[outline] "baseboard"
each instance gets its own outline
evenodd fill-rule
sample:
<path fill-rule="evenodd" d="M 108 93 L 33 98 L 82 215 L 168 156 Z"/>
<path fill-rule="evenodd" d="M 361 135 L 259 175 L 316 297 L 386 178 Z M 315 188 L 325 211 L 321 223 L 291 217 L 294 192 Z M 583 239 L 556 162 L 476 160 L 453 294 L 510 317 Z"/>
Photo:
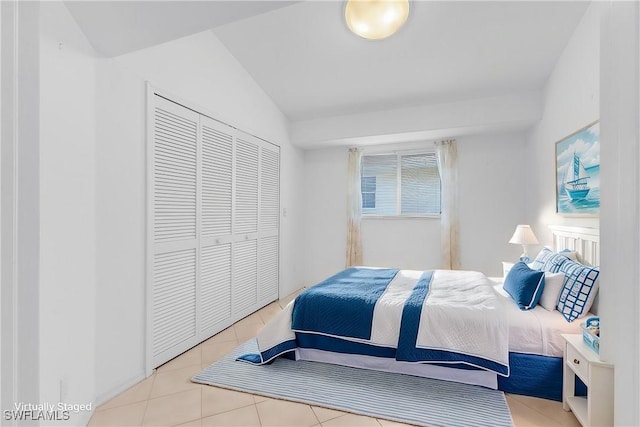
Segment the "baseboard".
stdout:
<path fill-rule="evenodd" d="M 143 370 L 139 374 L 115 387 L 105 392 L 98 395 L 95 400 L 96 402 L 96 408 L 103 404 L 107 402 L 116 396 L 130 388 L 140 382 L 147 378 Z"/>

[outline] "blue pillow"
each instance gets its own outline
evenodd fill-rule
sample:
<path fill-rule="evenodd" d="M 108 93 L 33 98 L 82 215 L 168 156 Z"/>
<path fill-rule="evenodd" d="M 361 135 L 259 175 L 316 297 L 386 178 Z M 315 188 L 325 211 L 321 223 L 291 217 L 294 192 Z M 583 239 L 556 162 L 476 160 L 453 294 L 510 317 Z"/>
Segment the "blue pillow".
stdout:
<path fill-rule="evenodd" d="M 503 288 L 514 300 L 521 310 L 528 310 L 534 308 L 538 303 L 542 294 L 544 286 L 544 271 L 538 271 L 530 269 L 524 262 L 517 262 L 511 269 L 507 275 L 504 282 Z"/>
<path fill-rule="evenodd" d="M 560 253 L 553 252 L 553 251 L 546 247 L 544 247 L 538 254 L 532 264 L 532 269 L 536 270 L 540 270 L 552 273 L 556 273 L 560 271 L 563 264 L 568 261 L 572 261 L 568 257 Z"/>
<path fill-rule="evenodd" d="M 565 281 L 559 297 L 557 308 L 569 323 L 585 315 L 589 312 L 595 298 L 598 289 L 599 275 L 600 272 L 598 267 L 594 267 L 586 266 L 574 261 L 569 261 L 562 264 L 561 270 L 565 275 Z"/>

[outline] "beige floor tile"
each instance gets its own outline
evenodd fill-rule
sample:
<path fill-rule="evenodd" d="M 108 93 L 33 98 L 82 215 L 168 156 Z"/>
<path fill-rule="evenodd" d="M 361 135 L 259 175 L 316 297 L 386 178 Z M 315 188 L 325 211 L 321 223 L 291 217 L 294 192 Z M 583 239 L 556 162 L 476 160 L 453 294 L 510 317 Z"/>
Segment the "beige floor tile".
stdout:
<path fill-rule="evenodd" d="M 369 417 L 352 414 L 347 414 L 321 423 L 323 427 L 380 427 L 380 425 L 376 419 Z"/>
<path fill-rule="evenodd" d="M 181 424 L 201 418 L 201 391 L 198 389 L 194 389 L 164 396 L 149 400 L 143 421 L 143 426 L 171 426 Z"/>
<path fill-rule="evenodd" d="M 196 419 L 198 420 L 193 420 L 183 424 L 180 424 L 174 427 L 201 427 L 202 425 L 202 420 L 200 419 Z"/>
<path fill-rule="evenodd" d="M 240 325 L 238 324 L 234 325 L 234 329 L 238 338 L 238 342 L 242 343 L 246 341 L 251 338 L 255 337 L 262 327 L 265 325 L 261 323 L 259 324 L 244 324 Z"/>
<path fill-rule="evenodd" d="M 240 320 L 234 324 L 234 327 L 238 326 L 251 325 L 264 325 L 264 323 L 261 317 L 258 312 L 255 312 L 251 314 Z"/>
<path fill-rule="evenodd" d="M 275 316 L 282 311 L 282 309 L 277 301 L 262 308 L 258 313 L 262 320 L 265 324 L 269 321 Z"/>
<path fill-rule="evenodd" d="M 202 419 L 202 427 L 260 427 L 261 425 L 259 417 L 255 405 L 245 407 L 208 417 Z"/>
<path fill-rule="evenodd" d="M 237 339 L 232 325 L 226 329 L 213 336 L 201 344 L 202 345 L 209 343 L 227 341 L 236 341 Z"/>
<path fill-rule="evenodd" d="M 215 343 L 209 343 L 201 345 L 202 359 L 202 364 L 208 366 L 213 363 L 217 361 L 237 347 L 239 345 L 237 341 L 227 341 Z"/>
<path fill-rule="evenodd" d="M 164 372 L 159 372 L 156 374 L 150 395 L 150 398 L 154 398 L 178 392 L 189 390 L 198 390 L 204 386 L 191 382 L 191 378 L 201 370 L 201 365 L 199 364 Z"/>
<path fill-rule="evenodd" d="M 202 416 L 205 417 L 226 412 L 247 406 L 254 405 L 255 403 L 253 395 L 211 386 L 207 386 L 202 389 Z"/>
<path fill-rule="evenodd" d="M 98 411 L 139 402 L 146 401 L 149 397 L 155 377 L 155 375 L 153 375 L 142 381 L 116 396 L 96 409 Z"/>
<path fill-rule="evenodd" d="M 260 395 L 253 395 L 255 403 L 260 403 L 265 401 L 269 399 L 268 398 Z"/>
<path fill-rule="evenodd" d="M 227 338 L 223 340 L 214 340 L 215 336 L 210 339 L 200 344 L 199 346 L 201 349 L 206 348 L 214 347 L 215 348 L 222 346 L 229 346 L 233 345 L 237 346 L 239 341 L 235 338 L 231 339 Z M 229 328 L 233 330 L 233 336 L 235 337 L 235 331 L 233 327 Z"/>
<path fill-rule="evenodd" d="M 89 427 L 100 426 L 139 426 L 142 424 L 146 406 L 147 406 L 147 401 L 143 401 L 137 403 L 96 411 L 93 415 L 88 424 Z"/>
<path fill-rule="evenodd" d="M 157 372 L 160 373 L 165 372 L 171 370 L 179 369 L 194 365 L 198 365 L 202 364 L 200 347 L 197 346 L 169 361 L 157 368 Z"/>
<path fill-rule="evenodd" d="M 572 412 L 564 411 L 561 402 L 527 396 L 517 395 L 507 395 L 509 399 L 514 399 L 550 418 L 551 418 L 565 426 L 581 426 Z"/>
<path fill-rule="evenodd" d="M 281 400 L 269 399 L 255 405 L 258 411 L 261 422 L 263 427 L 269 426 L 278 427 L 290 426 L 295 427 L 311 426 L 317 424 L 319 421 L 309 405 Z"/>
<path fill-rule="evenodd" d="M 522 403 L 519 400 L 515 399 L 511 396 L 507 396 L 507 401 L 515 427 L 527 427 L 531 426 L 552 427 L 562 426 L 561 424 L 553 419 Z"/>
<path fill-rule="evenodd" d="M 282 308 L 287 307 L 285 306 L 294 299 L 301 292 L 306 288 L 302 288 L 300 289 L 295 291 L 289 295 L 286 296 L 280 299 L 278 302 L 281 307 Z"/>
<path fill-rule="evenodd" d="M 342 416 L 347 413 L 342 411 L 337 410 L 314 406 L 312 406 L 312 410 L 313 410 L 320 423 L 322 423 L 331 419 L 336 418 Z"/>

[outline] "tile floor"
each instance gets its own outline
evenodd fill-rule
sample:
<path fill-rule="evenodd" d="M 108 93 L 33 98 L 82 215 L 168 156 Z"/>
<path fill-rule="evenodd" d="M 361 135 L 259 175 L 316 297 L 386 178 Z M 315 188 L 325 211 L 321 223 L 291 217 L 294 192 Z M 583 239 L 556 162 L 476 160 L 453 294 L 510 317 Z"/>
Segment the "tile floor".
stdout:
<path fill-rule="evenodd" d="M 275 426 L 316 427 L 361 426 L 390 427 L 404 426 L 404 424 L 297 403 L 278 400 L 191 383 L 191 377 L 214 362 L 241 343 L 254 336 L 258 330 L 290 300 L 292 296 L 267 306 L 158 368 L 153 375 L 97 408 L 88 426 L 244 426 L 248 427 Z M 507 395 L 507 401 L 516 426 L 580 426 L 575 417 L 562 409 L 562 403 L 516 395 Z"/>

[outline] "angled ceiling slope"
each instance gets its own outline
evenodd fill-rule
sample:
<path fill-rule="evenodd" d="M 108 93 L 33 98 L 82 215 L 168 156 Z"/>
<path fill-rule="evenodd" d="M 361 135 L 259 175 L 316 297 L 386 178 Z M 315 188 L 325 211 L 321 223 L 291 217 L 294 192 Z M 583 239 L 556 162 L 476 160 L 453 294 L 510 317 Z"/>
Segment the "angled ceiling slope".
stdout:
<path fill-rule="evenodd" d="M 349 31 L 343 19 L 344 1 L 307 1 L 263 15 L 217 27 L 214 32 L 227 48 L 292 121 L 421 105 L 430 105 L 541 89 L 590 3 L 582 1 L 413 1 L 409 19 L 405 26 L 388 39 L 372 41 L 360 38 Z"/>
<path fill-rule="evenodd" d="M 254 16 L 297 3 L 297 1 L 165 1 L 65 1 L 65 5 L 95 49 L 101 54 L 107 57 L 113 57 L 214 28 L 226 24 Z"/>
<path fill-rule="evenodd" d="M 537 105 L 540 92 L 589 5 L 589 1 L 475 1 L 411 0 L 411 13 L 407 24 L 389 39 L 375 41 L 365 40 L 351 33 L 344 22 L 344 0 L 292 1 L 261 0 L 149 1 L 116 1 L 68 0 L 64 3 L 97 51 L 110 58 L 210 29 L 292 123 L 293 137 L 299 145 L 308 139 L 302 135 L 311 134 L 316 143 L 318 129 L 351 127 L 354 117 L 366 122 L 383 113 L 395 113 L 403 129 L 425 128 L 423 119 L 408 126 L 405 111 L 446 110 L 446 105 L 461 104 L 467 113 L 450 113 L 456 117 L 464 115 L 473 119 L 479 113 L 468 106 L 486 100 L 522 98 L 525 105 Z M 528 126 L 538 118 L 538 109 L 527 107 L 527 120 L 518 119 L 519 126 Z M 343 131 L 338 136 L 327 135 L 323 140 L 333 139 L 343 141 Z M 377 135 L 392 133 L 381 129 Z M 505 124 L 515 121 L 504 117 Z M 469 128 L 468 122 L 457 125 Z"/>

